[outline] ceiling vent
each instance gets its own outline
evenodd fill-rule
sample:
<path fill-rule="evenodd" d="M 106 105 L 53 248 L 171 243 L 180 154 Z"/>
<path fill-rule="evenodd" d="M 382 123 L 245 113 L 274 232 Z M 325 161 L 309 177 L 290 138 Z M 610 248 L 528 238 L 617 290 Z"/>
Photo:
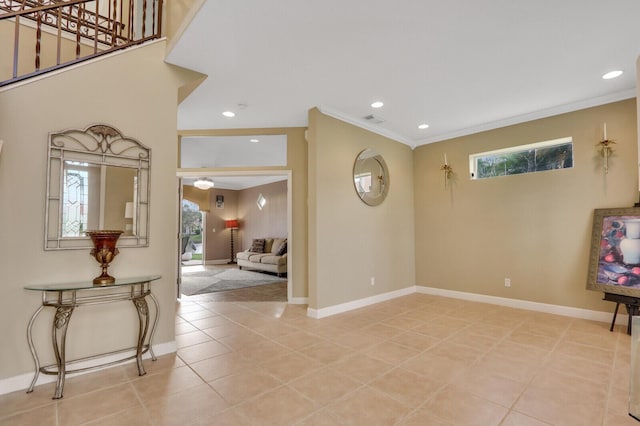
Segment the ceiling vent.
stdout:
<path fill-rule="evenodd" d="M 379 117 L 372 114 L 370 114 L 362 118 L 364 119 L 364 120 L 370 123 L 376 124 L 380 124 L 384 122 L 385 120 Z"/>

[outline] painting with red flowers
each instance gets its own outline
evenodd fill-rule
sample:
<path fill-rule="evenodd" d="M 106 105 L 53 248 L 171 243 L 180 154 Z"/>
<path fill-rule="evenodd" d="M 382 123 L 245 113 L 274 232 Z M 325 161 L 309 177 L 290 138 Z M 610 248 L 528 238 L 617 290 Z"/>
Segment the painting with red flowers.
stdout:
<path fill-rule="evenodd" d="M 640 208 L 616 208 L 614 209 L 595 209 L 594 214 L 587 289 L 632 296 L 640 296 Z"/>

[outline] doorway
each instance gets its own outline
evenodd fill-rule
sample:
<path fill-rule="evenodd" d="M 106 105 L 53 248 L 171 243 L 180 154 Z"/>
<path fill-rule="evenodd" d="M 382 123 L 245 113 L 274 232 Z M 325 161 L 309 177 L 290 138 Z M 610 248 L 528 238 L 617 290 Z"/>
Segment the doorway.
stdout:
<path fill-rule="evenodd" d="M 198 204 L 183 197 L 180 204 L 182 208 L 181 221 L 181 264 L 184 266 L 204 265 L 206 243 L 204 230 L 206 227 L 206 216 L 202 214 Z"/>
<path fill-rule="evenodd" d="M 185 234 L 191 233 L 187 241 L 187 246 L 184 250 L 181 243 L 181 260 L 178 264 L 178 272 L 179 282 L 183 283 L 183 267 L 189 268 L 192 263 L 186 264 L 182 257 L 184 251 L 192 250 L 191 260 L 197 260 L 203 272 L 210 269 L 216 273 L 225 269 L 233 269 L 244 274 L 259 273 L 270 274 L 266 271 L 240 270 L 237 265 L 232 263 L 234 256 L 234 247 L 229 252 L 231 237 L 235 246 L 235 251 L 241 251 L 250 247 L 252 238 L 283 236 L 289 241 L 287 253 L 286 278 L 279 274 L 271 276 L 279 278 L 272 283 L 259 283 L 263 294 L 256 300 L 264 300 L 264 294 L 271 288 L 271 294 L 278 293 L 279 301 L 291 301 L 293 291 L 292 268 L 293 259 L 291 247 L 292 235 L 292 174 L 290 170 L 237 171 L 230 172 L 197 170 L 182 170 L 177 173 L 181 183 L 180 200 L 181 216 L 196 217 L 187 220 L 183 217 L 180 225 Z M 243 221 L 252 219 L 246 212 L 250 205 L 257 206 L 255 202 L 251 203 L 243 200 L 244 207 L 239 210 L 234 210 L 233 195 L 229 187 L 235 185 L 241 185 L 235 189 L 248 195 L 253 188 L 272 185 L 278 182 L 282 184 L 285 194 L 280 201 L 282 214 L 286 216 L 284 223 L 276 235 L 255 235 Z M 207 195 L 208 212 L 203 212 L 201 200 L 195 206 L 184 203 L 184 189 L 197 179 L 203 177 L 210 179 L 216 183 L 213 189 L 209 189 Z M 188 224 L 198 225 L 198 220 L 194 212 L 199 205 L 200 215 L 200 236 L 194 238 L 196 226 L 190 228 Z M 233 298 L 225 299 L 222 293 L 229 297 L 231 292 L 221 291 L 210 297 L 219 300 L 238 300 Z M 233 230 L 224 226 L 233 220 L 239 220 L 240 228 Z M 200 237 L 202 241 L 202 256 L 198 257 L 197 241 Z M 226 250 L 222 256 L 219 250 L 212 248 L 217 244 Z M 240 293 L 248 294 L 251 290 L 245 289 L 234 296 L 238 298 Z"/>

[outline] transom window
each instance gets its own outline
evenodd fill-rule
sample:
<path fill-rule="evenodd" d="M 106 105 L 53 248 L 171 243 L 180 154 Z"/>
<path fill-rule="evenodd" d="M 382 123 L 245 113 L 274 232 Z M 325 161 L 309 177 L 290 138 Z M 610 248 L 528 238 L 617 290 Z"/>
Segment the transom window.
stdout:
<path fill-rule="evenodd" d="M 471 179 L 478 179 L 526 173 L 531 173 L 556 169 L 573 168 L 573 145 L 571 136 L 557 139 L 475 154 L 469 155 L 470 173 Z"/>

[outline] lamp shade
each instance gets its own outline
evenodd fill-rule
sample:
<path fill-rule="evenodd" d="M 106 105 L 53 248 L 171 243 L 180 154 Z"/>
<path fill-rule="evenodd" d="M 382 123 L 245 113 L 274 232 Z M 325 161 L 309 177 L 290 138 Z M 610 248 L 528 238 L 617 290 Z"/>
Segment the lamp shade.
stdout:
<path fill-rule="evenodd" d="M 201 178 L 197 179 L 194 183 L 194 186 L 199 189 L 204 190 L 214 187 L 214 182 L 211 180 L 205 177 L 206 178 Z"/>
<path fill-rule="evenodd" d="M 237 219 L 233 219 L 235 220 L 226 220 L 225 223 L 225 228 L 230 229 L 235 229 L 239 228 L 239 223 Z"/>

